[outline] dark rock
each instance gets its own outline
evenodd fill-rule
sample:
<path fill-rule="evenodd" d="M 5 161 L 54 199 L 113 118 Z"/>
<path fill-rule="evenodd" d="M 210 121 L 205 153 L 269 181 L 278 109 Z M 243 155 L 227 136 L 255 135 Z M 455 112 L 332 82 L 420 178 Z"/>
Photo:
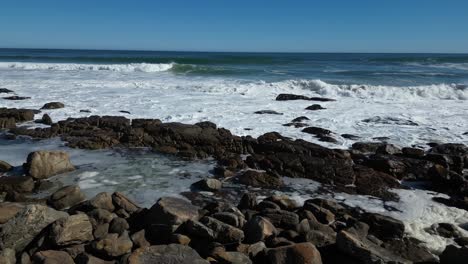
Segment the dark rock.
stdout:
<path fill-rule="evenodd" d="M 317 97 L 309 97 L 301 95 L 287 94 L 279 94 L 276 98 L 277 101 L 281 101 L 296 100 L 301 100 L 320 101 L 324 101 L 322 102 L 331 101 L 336 101 L 333 99 Z"/>
<path fill-rule="evenodd" d="M 307 107 L 306 110 L 322 110 L 327 108 L 323 108 L 321 105 L 317 104 L 313 104 L 313 105 Z"/>
<path fill-rule="evenodd" d="M 209 241 L 214 240 L 215 236 L 215 235 L 213 230 L 202 223 L 197 221 L 189 220 L 184 224 L 184 229 L 186 233 L 192 237 L 206 239 L 211 240 Z"/>
<path fill-rule="evenodd" d="M 140 248 L 149 247 L 150 245 L 150 243 L 146 240 L 145 231 L 144 229 L 134 233 L 131 235 L 131 239 L 133 242 L 135 248 Z"/>
<path fill-rule="evenodd" d="M 235 213 L 231 212 L 219 212 L 211 215 L 211 217 L 212 217 L 225 223 L 233 226 L 241 229 L 245 222 L 245 219 L 243 215 L 239 215 Z"/>
<path fill-rule="evenodd" d="M 131 114 L 131 112 L 122 110 L 118 112 L 126 114 Z"/>
<path fill-rule="evenodd" d="M 388 174 L 371 169 L 366 167 L 360 166 L 355 166 L 354 172 L 356 177 L 355 180 L 355 191 L 360 194 L 365 194 L 383 198 L 387 200 L 397 200 L 397 195 L 388 191 L 389 188 L 396 188 L 400 187 L 400 183 L 395 178 Z"/>
<path fill-rule="evenodd" d="M 75 261 L 76 264 L 114 264 L 117 262 L 113 261 L 107 261 L 96 257 L 86 253 L 83 253 L 76 256 Z"/>
<path fill-rule="evenodd" d="M 302 132 L 310 134 L 313 134 L 318 136 L 320 135 L 325 136 L 330 134 L 333 133 L 329 130 L 318 127 L 308 127 L 304 129 L 303 128 Z"/>
<path fill-rule="evenodd" d="M 109 193 L 103 192 L 96 195 L 96 196 L 89 200 L 88 199 L 88 203 L 91 208 L 98 209 L 102 209 L 112 212 L 115 210 L 115 206 L 114 206 L 112 201 L 112 197 Z"/>
<path fill-rule="evenodd" d="M 50 237 L 54 244 L 58 246 L 64 246 L 84 243 L 90 241 L 94 239 L 93 234 L 93 229 L 88 216 L 85 214 L 75 214 L 77 215 L 72 215 L 65 218 L 58 219 L 57 221 L 52 224 L 50 232 Z"/>
<path fill-rule="evenodd" d="M 3 99 L 8 100 L 24 100 L 32 98 L 30 97 L 14 96 L 11 96 L 7 97 L 3 97 Z"/>
<path fill-rule="evenodd" d="M 129 213 L 130 214 L 132 214 L 138 211 L 139 209 L 138 205 L 134 202 L 129 199 L 124 195 L 122 193 L 116 192 L 112 194 L 112 199 L 113 203 L 117 210 L 118 209 L 122 209 Z"/>
<path fill-rule="evenodd" d="M 283 185 L 282 179 L 280 177 L 271 175 L 265 172 L 261 172 L 252 170 L 248 170 L 242 174 L 237 178 L 240 183 L 251 186 L 255 187 L 259 187 L 274 188 Z"/>
<path fill-rule="evenodd" d="M 423 149 L 415 148 L 404 147 L 403 149 L 402 147 L 402 152 L 404 156 L 412 158 L 420 158 L 424 156 L 425 155 L 425 151 Z"/>
<path fill-rule="evenodd" d="M 352 140 L 356 140 L 360 139 L 360 137 L 355 135 L 349 134 L 341 134 L 341 137 Z"/>
<path fill-rule="evenodd" d="M 15 119 L 15 122 L 19 122 L 32 121 L 34 118 L 34 113 L 32 110 L 26 109 L 5 108 L 0 108 L 0 118 L 11 118 Z"/>
<path fill-rule="evenodd" d="M 27 193 L 31 192 L 34 188 L 34 182 L 32 178 L 27 176 L 2 176 L 4 177 L 0 177 L 0 192 L 8 192 Z"/>
<path fill-rule="evenodd" d="M 291 122 L 294 123 L 298 123 L 310 120 L 310 119 L 304 116 L 299 116 L 301 117 L 298 117 L 292 120 Z"/>
<path fill-rule="evenodd" d="M 390 217 L 377 214 L 368 213 L 363 217 L 363 221 L 368 224 L 370 228 L 369 233 L 374 235 L 380 239 L 384 240 L 395 239 L 400 239 L 404 236 L 405 227 L 402 221 L 394 219 Z"/>
<path fill-rule="evenodd" d="M 31 176 L 36 179 L 43 179 L 59 174 L 75 170 L 75 167 L 71 164 L 70 159 L 68 153 L 61 151 L 36 151 L 30 153 L 27 158 L 27 161 L 24 167 L 27 173 Z"/>
<path fill-rule="evenodd" d="M 48 125 L 52 125 L 53 123 L 52 119 L 51 118 L 48 114 L 44 114 L 41 119 L 41 122 L 44 124 Z"/>
<path fill-rule="evenodd" d="M 5 223 L 12 218 L 16 216 L 17 213 L 21 211 L 24 207 L 25 206 L 19 203 L 15 203 L 3 202 L 1 203 L 0 204 L 0 225 Z"/>
<path fill-rule="evenodd" d="M 16 126 L 16 121 L 15 119 L 10 117 L 11 118 L 0 118 L 0 129 L 6 129 L 15 128 Z"/>
<path fill-rule="evenodd" d="M 393 155 L 402 153 L 401 149 L 398 147 L 392 144 L 384 144 L 380 146 L 379 146 L 376 151 L 377 154 L 388 154 Z"/>
<path fill-rule="evenodd" d="M 216 241 L 220 243 L 233 243 L 240 242 L 244 239 L 244 235 L 243 231 L 235 227 L 231 226 L 211 217 L 204 217 L 199 221 L 212 230 Z"/>
<path fill-rule="evenodd" d="M 0 172 L 7 172 L 9 171 L 14 167 L 8 163 L 4 161 L 1 161 L 0 159 Z"/>
<path fill-rule="evenodd" d="M 264 200 L 257 205 L 256 209 L 260 211 L 262 211 L 264 209 L 281 209 L 281 207 L 277 204 L 271 201 L 266 201 Z"/>
<path fill-rule="evenodd" d="M 272 223 L 265 218 L 259 216 L 255 216 L 247 222 L 243 228 L 245 236 L 245 242 L 252 244 L 258 242 L 263 241 L 268 238 L 276 236 L 278 232 Z"/>
<path fill-rule="evenodd" d="M 0 88 L 0 93 L 13 93 L 15 92 L 11 90 L 6 88 Z"/>
<path fill-rule="evenodd" d="M 274 248 L 275 249 L 267 249 L 267 257 L 268 263 L 275 264 L 321 264 L 322 262 L 320 252 L 316 249 L 314 245 L 310 243 L 300 243 L 292 245 Z"/>
<path fill-rule="evenodd" d="M 74 186 L 66 186 L 61 188 L 55 192 L 50 196 L 48 200 L 48 204 L 49 204 L 56 209 L 60 210 L 71 207 L 85 200 L 85 195 L 80 191 L 82 190 L 78 187 L 80 186 L 72 185 Z"/>
<path fill-rule="evenodd" d="M 304 202 L 307 203 L 311 203 L 323 208 L 327 209 L 333 213 L 334 214 L 336 214 L 342 212 L 346 210 L 346 208 L 335 201 L 321 198 L 313 198 L 315 199 L 310 199 Z"/>
<path fill-rule="evenodd" d="M 66 106 L 62 103 L 58 102 L 49 102 L 51 103 L 47 103 L 40 109 L 56 109 L 63 108 Z"/>
<path fill-rule="evenodd" d="M 376 116 L 374 117 L 362 120 L 362 122 L 371 123 L 382 124 L 399 125 L 418 126 L 418 124 L 413 121 L 400 118 L 390 117 L 386 117 Z"/>
<path fill-rule="evenodd" d="M 283 115 L 283 113 L 280 113 L 273 110 L 262 110 L 254 112 L 256 114 L 266 114 L 279 115 Z"/>
<path fill-rule="evenodd" d="M 280 208 L 284 210 L 293 210 L 299 208 L 299 204 L 294 200 L 289 197 L 290 196 L 284 195 L 273 195 L 268 197 L 264 200 L 273 202 L 278 205 L 279 205 Z"/>
<path fill-rule="evenodd" d="M 441 223 L 437 224 L 434 224 L 430 227 L 426 229 L 426 233 L 427 232 L 434 235 L 438 235 L 442 237 L 449 238 L 457 238 L 461 237 L 461 233 L 460 232 L 455 225 L 448 223 Z"/>
<path fill-rule="evenodd" d="M 132 252 L 128 259 L 128 264 L 148 264 L 152 263 L 165 264 L 208 264 L 209 262 L 200 257 L 198 253 L 190 247 L 182 245 L 176 244 L 172 244 L 168 245 L 164 245 L 152 246 L 144 248 L 140 248 Z"/>
<path fill-rule="evenodd" d="M 33 255 L 32 260 L 34 264 L 73 264 L 75 263 L 69 254 L 63 251 L 48 250 L 46 251 L 42 251 L 38 252 Z"/>
<path fill-rule="evenodd" d="M 194 187 L 203 191 L 207 191 L 212 192 L 219 191 L 222 187 L 222 182 L 216 179 L 212 178 L 205 178 L 207 179 L 203 179 L 191 185 Z"/>
<path fill-rule="evenodd" d="M 335 221 L 335 215 L 329 210 L 321 207 L 313 203 L 308 202 L 306 201 L 303 208 L 312 212 L 318 221 L 322 223 L 327 225 L 330 224 Z"/>
<path fill-rule="evenodd" d="M 86 109 L 83 109 L 78 112 L 82 113 L 91 113 L 91 111 Z"/>
<path fill-rule="evenodd" d="M 257 205 L 257 197 L 255 193 L 252 193 L 248 192 L 250 193 L 244 193 L 239 203 L 238 208 L 242 210 L 245 209 L 255 209 Z"/>
<path fill-rule="evenodd" d="M 247 255 L 244 254 L 240 252 L 229 252 L 223 251 L 213 256 L 219 263 L 234 264 L 251 264 L 252 262 Z"/>
<path fill-rule="evenodd" d="M 368 142 L 357 142 L 352 145 L 352 149 L 355 150 L 356 150 L 362 153 L 375 153 L 380 146 L 384 145 L 384 143 Z"/>
<path fill-rule="evenodd" d="M 425 247 L 422 242 L 417 240 L 413 238 L 404 237 L 403 239 L 394 239 L 386 242 L 381 246 L 387 249 L 399 256 L 414 262 L 415 263 L 438 263 L 437 259 L 430 250 Z"/>
<path fill-rule="evenodd" d="M 453 245 L 448 245 L 445 249 L 440 256 L 440 264 L 464 264 L 468 258 L 468 247 L 463 247 L 459 248 Z"/>
<path fill-rule="evenodd" d="M 157 203 L 153 205 L 149 211 L 147 218 L 146 216 L 147 223 L 156 224 L 160 224 L 177 226 L 183 223 L 188 220 L 197 220 L 199 216 L 198 210 L 199 208 L 193 205 L 185 200 L 179 198 L 169 197 L 164 197 L 159 199 Z"/>
<path fill-rule="evenodd" d="M 109 226 L 109 233 L 116 233 L 120 235 L 121 234 L 125 231 L 129 229 L 130 227 L 128 223 L 125 219 L 118 217 L 114 218 L 113 218 Z"/>
<path fill-rule="evenodd" d="M 290 127 L 292 126 L 296 128 L 298 128 L 307 127 L 308 125 L 304 123 L 296 122 L 291 122 L 293 123 L 287 123 L 282 125 L 285 126 Z"/>
<path fill-rule="evenodd" d="M 0 232 L 0 239 L 2 242 L 4 248 L 9 248 L 13 249 L 17 252 L 22 252 L 28 244 L 32 242 L 33 240 L 44 228 L 58 219 L 69 216 L 64 212 L 60 212 L 48 207 L 42 205 L 32 204 L 26 206 L 12 218 L 2 226 L 2 230 Z"/>
<path fill-rule="evenodd" d="M 269 221 L 274 224 L 275 228 L 276 227 L 292 228 L 299 223 L 299 217 L 296 213 L 283 210 L 271 209 L 265 209 L 259 214 L 262 216 L 268 218 Z"/>

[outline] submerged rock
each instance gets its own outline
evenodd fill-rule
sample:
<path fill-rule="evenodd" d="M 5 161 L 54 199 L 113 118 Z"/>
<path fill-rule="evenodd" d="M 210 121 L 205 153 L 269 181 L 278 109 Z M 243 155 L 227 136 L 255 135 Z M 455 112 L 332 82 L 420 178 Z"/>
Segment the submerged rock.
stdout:
<path fill-rule="evenodd" d="M 318 104 L 314 104 L 312 105 L 307 107 L 306 110 L 320 110 L 327 109 Z"/>
<path fill-rule="evenodd" d="M 44 106 L 40 109 L 56 109 L 63 108 L 66 106 L 63 103 L 59 102 L 52 102 L 48 103 L 44 104 Z"/>
<path fill-rule="evenodd" d="M 254 112 L 256 114 L 266 114 L 279 115 L 283 115 L 283 113 L 280 113 L 273 110 L 262 110 Z"/>

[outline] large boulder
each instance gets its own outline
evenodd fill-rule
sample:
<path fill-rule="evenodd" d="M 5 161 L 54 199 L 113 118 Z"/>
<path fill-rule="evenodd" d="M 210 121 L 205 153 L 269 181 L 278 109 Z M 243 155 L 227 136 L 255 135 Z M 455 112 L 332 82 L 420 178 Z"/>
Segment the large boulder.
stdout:
<path fill-rule="evenodd" d="M 27 206 L 2 226 L 2 229 L 0 233 L 0 239 L 3 243 L 3 247 L 13 249 L 17 252 L 23 251 L 28 244 L 46 227 L 57 220 L 68 216 L 68 213 L 57 211 L 46 206 L 35 204 L 27 205 Z"/>
<path fill-rule="evenodd" d="M 0 192 L 7 192 L 26 193 L 31 192 L 34 188 L 34 182 L 32 178 L 27 176 L 2 176 L 4 177 L 0 177 Z"/>
<path fill-rule="evenodd" d="M 468 247 L 464 246 L 465 247 L 457 247 L 453 245 L 448 245 L 445 249 L 440 256 L 440 263 L 443 264 L 464 264 L 467 262 L 468 256 Z"/>
<path fill-rule="evenodd" d="M 15 203 L 3 202 L 5 203 L 0 203 L 0 224 L 4 224 L 5 223 L 12 218 L 25 207 L 23 205 L 19 203 Z"/>
<path fill-rule="evenodd" d="M 68 153 L 61 151 L 37 151 L 29 154 L 27 160 L 26 164 L 24 166 L 27 173 L 32 177 L 36 179 L 43 179 L 48 178 L 55 175 L 75 170 L 75 167 L 71 164 L 70 159 Z"/>
<path fill-rule="evenodd" d="M 33 255 L 32 260 L 34 264 L 73 264 L 75 263 L 71 257 L 67 252 L 63 251 L 48 250 L 46 251 L 40 251 Z"/>
<path fill-rule="evenodd" d="M 0 160 L 0 173 L 3 172 L 7 172 L 9 171 L 14 167 L 8 163 L 4 161 Z M 1 119 L 0 122 L 0 128 L 2 128 L 1 125 Z"/>
<path fill-rule="evenodd" d="M 189 220 L 197 220 L 199 216 L 198 207 L 193 205 L 189 202 L 185 200 L 180 198 L 170 197 L 163 197 L 158 200 L 157 203 L 152 206 L 146 218 L 148 224 L 160 224 L 164 225 L 177 226 Z"/>
<path fill-rule="evenodd" d="M 81 191 L 80 187 L 75 185 L 71 185 L 73 186 L 66 186 L 61 188 L 55 192 L 51 195 L 48 201 L 48 203 L 56 209 L 60 210 L 66 208 L 73 206 L 85 200 L 85 196 Z"/>
<path fill-rule="evenodd" d="M 272 223 L 265 218 L 259 216 L 255 216 L 246 223 L 243 229 L 246 236 L 246 242 L 252 244 L 257 242 L 262 241 L 270 237 L 272 237 L 278 234 L 278 232 Z"/>
<path fill-rule="evenodd" d="M 99 240 L 95 240 L 91 245 L 92 249 L 98 254 L 109 258 L 113 258 L 118 257 L 131 252 L 133 246 L 133 242 L 129 237 L 127 232 L 120 235 L 115 233 L 108 234 L 103 238 Z"/>
<path fill-rule="evenodd" d="M 312 243 L 305 242 L 307 243 L 300 243 L 292 245 L 287 246 L 283 246 L 267 250 L 267 257 L 268 263 L 275 264 L 322 264 L 322 261 L 320 253 Z"/>
<path fill-rule="evenodd" d="M 3 264 L 15 264 L 16 262 L 16 260 L 15 251 L 9 248 L 4 248 L 6 249 L 0 250 L 0 263 Z"/>
<path fill-rule="evenodd" d="M 214 218 L 210 217 L 204 217 L 199 221 L 204 225 L 212 230 L 216 241 L 220 243 L 237 243 L 241 242 L 244 238 L 244 232 L 241 230 L 235 227 L 222 222 Z"/>
<path fill-rule="evenodd" d="M 63 246 L 76 244 L 80 244 L 94 239 L 93 234 L 93 229 L 89 217 L 85 214 L 75 214 L 77 215 L 72 215 L 66 218 L 62 218 L 53 223 L 50 232 L 50 237 L 54 244 L 58 246 Z"/>
<path fill-rule="evenodd" d="M 149 264 L 153 263 L 164 264 L 208 264 L 209 262 L 200 257 L 198 253 L 190 247 L 182 245 L 176 244 L 170 244 L 168 245 L 164 245 L 152 246 L 138 249 L 133 252 L 128 258 L 128 264 Z"/>
<path fill-rule="evenodd" d="M 13 118 L 16 122 L 20 122 L 31 121 L 34 119 L 34 112 L 33 110 L 25 109 L 5 108 L 0 108 L 0 118 Z"/>
<path fill-rule="evenodd" d="M 252 170 L 249 170 L 244 173 L 238 177 L 238 181 L 243 184 L 250 186 L 256 187 L 260 187 L 273 188 L 278 187 L 283 185 L 282 179 L 280 177 L 271 175 L 265 172 L 256 171 Z"/>
<path fill-rule="evenodd" d="M 13 118 L 7 118 L 3 117 L 5 118 L 0 118 L 0 129 L 6 129 L 15 128 L 16 126 L 16 120 Z"/>
<path fill-rule="evenodd" d="M 40 109 L 56 109 L 63 108 L 66 106 L 63 103 L 59 102 L 52 102 L 48 103 L 44 104 L 44 106 Z"/>

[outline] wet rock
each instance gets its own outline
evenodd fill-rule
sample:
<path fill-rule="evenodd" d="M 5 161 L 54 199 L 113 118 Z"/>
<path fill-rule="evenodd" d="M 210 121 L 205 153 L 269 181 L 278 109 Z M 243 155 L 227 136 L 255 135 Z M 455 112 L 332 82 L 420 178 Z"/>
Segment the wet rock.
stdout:
<path fill-rule="evenodd" d="M 66 106 L 63 103 L 59 102 L 52 102 L 48 103 L 44 104 L 44 106 L 40 109 L 56 109 L 63 108 Z"/>
<path fill-rule="evenodd" d="M 121 256 L 130 252 L 132 248 L 133 244 L 129 237 L 127 232 L 122 233 L 124 234 L 120 235 L 113 233 L 107 235 L 103 238 L 99 240 L 94 241 L 91 245 L 92 249 L 98 254 L 108 257 L 112 258 Z"/>
<path fill-rule="evenodd" d="M 199 221 L 204 225 L 212 230 L 216 241 L 220 243 L 232 243 L 241 242 L 244 238 L 244 232 L 236 227 L 229 225 L 211 217 L 204 217 Z"/>
<path fill-rule="evenodd" d="M 78 112 L 83 113 L 91 113 L 91 111 L 86 109 L 82 109 Z"/>
<path fill-rule="evenodd" d="M 32 260 L 34 264 L 73 264 L 75 263 L 69 254 L 63 251 L 48 250 L 46 251 L 42 251 L 38 252 L 33 255 Z"/>
<path fill-rule="evenodd" d="M 392 117 L 388 117 L 374 116 L 376 117 L 369 118 L 362 120 L 362 122 L 369 123 L 383 124 L 398 125 L 417 126 L 419 125 L 415 122 L 410 120 L 408 120 L 401 118 Z"/>
<path fill-rule="evenodd" d="M 215 236 L 215 234 L 213 230 L 202 223 L 198 221 L 189 220 L 184 224 L 184 229 L 186 233 L 193 237 L 211 240 L 214 240 Z"/>
<path fill-rule="evenodd" d="M 0 159 L 0 173 L 3 172 L 7 172 L 9 171 L 14 167 L 12 166 L 8 163 L 4 161 L 1 161 Z"/>
<path fill-rule="evenodd" d="M 113 219 L 115 215 L 108 211 L 103 209 L 95 209 L 86 213 L 91 219 L 93 223 L 100 224 L 106 223 L 110 223 L 112 219 Z"/>
<path fill-rule="evenodd" d="M 75 214 L 77 215 L 72 215 L 65 218 L 58 219 L 52 226 L 50 232 L 50 237 L 54 244 L 58 246 L 64 246 L 76 244 L 79 244 L 90 241 L 94 239 L 93 234 L 93 229 L 88 216 L 85 214 Z"/>
<path fill-rule="evenodd" d="M 371 169 L 367 167 L 361 166 L 355 166 L 354 171 L 356 177 L 355 180 L 355 191 L 360 194 L 364 194 L 371 195 L 382 198 L 388 200 L 396 200 L 397 198 L 396 194 L 388 191 L 389 188 L 396 188 L 400 187 L 400 183 L 395 178 L 388 174 Z"/>
<path fill-rule="evenodd" d="M 251 264 L 252 262 L 247 255 L 244 254 L 240 252 L 228 252 L 224 251 L 214 255 L 214 257 L 219 263 L 234 264 Z"/>
<path fill-rule="evenodd" d="M 258 216 L 256 216 L 251 219 L 245 224 L 243 229 L 245 234 L 245 242 L 252 244 L 258 242 L 263 241 L 268 238 L 276 236 L 278 232 L 274 226 L 270 221 L 265 218 Z"/>
<path fill-rule="evenodd" d="M 341 134 L 341 137 L 346 138 L 344 139 L 356 140 L 360 139 L 360 137 L 355 135 L 349 134 Z"/>
<path fill-rule="evenodd" d="M 34 188 L 34 182 L 32 178 L 31 177 L 23 176 L 2 176 L 4 177 L 0 177 L 0 192 L 10 192 L 23 193 L 27 193 L 31 192 Z"/>
<path fill-rule="evenodd" d="M 79 255 L 85 252 L 85 244 L 77 244 L 79 245 L 75 245 L 69 246 L 63 249 L 66 252 L 74 259 Z"/>
<path fill-rule="evenodd" d="M 41 122 L 44 124 L 48 125 L 52 125 L 53 123 L 52 119 L 51 118 L 48 114 L 44 114 L 41 119 Z"/>
<path fill-rule="evenodd" d="M 277 204 L 275 203 L 270 201 L 266 201 L 264 200 L 259 203 L 256 208 L 259 211 L 261 211 L 265 209 L 276 209 L 280 210 L 282 208 Z"/>
<path fill-rule="evenodd" d="M 304 123 L 296 122 L 291 122 L 293 123 L 289 123 L 283 124 L 283 126 L 292 127 L 292 126 L 296 128 L 298 128 L 307 127 L 308 125 Z"/>
<path fill-rule="evenodd" d="M 276 97 L 276 101 L 281 101 L 296 100 L 300 100 L 319 101 L 324 101 L 322 102 L 331 101 L 336 101 L 333 99 L 318 97 L 309 97 L 301 95 L 289 94 L 280 94 Z"/>
<path fill-rule="evenodd" d="M 36 151 L 30 153 L 27 158 L 27 162 L 24 166 L 27 173 L 31 176 L 36 179 L 43 179 L 59 174 L 75 170 L 75 167 L 71 164 L 70 159 L 68 153 L 61 151 Z"/>
<path fill-rule="evenodd" d="M 440 256 L 440 263 L 443 264 L 464 264 L 468 258 L 468 247 L 461 247 L 459 248 L 453 245 L 448 245 L 445 249 Z"/>
<path fill-rule="evenodd" d="M 335 215 L 329 210 L 321 207 L 313 203 L 308 202 L 306 201 L 303 208 L 312 212 L 318 221 L 322 223 L 327 225 L 330 224 L 335 221 Z"/>
<path fill-rule="evenodd" d="M 0 118 L 11 118 L 15 119 L 15 122 L 19 122 L 32 121 L 34 118 L 34 113 L 32 110 L 26 109 L 6 108 L 0 108 Z"/>
<path fill-rule="evenodd" d="M 0 118 L 0 129 L 6 129 L 15 128 L 16 126 L 16 120 L 13 118 Z"/>
<path fill-rule="evenodd" d="M 279 115 L 283 115 L 283 113 L 280 113 L 273 110 L 262 110 L 254 112 L 256 114 L 266 114 Z"/>
<path fill-rule="evenodd" d="M 321 264 L 322 262 L 320 252 L 316 249 L 314 245 L 310 243 L 300 243 L 292 245 L 274 248 L 267 251 L 267 257 L 268 263 L 275 264 Z"/>
<path fill-rule="evenodd" d="M 313 104 L 313 105 L 307 107 L 306 110 L 322 110 L 327 108 L 323 108 L 321 105 L 317 104 Z"/>
<path fill-rule="evenodd" d="M 167 264 L 179 263 L 180 264 L 208 264 L 209 262 L 199 256 L 197 252 L 191 248 L 187 246 L 176 244 L 172 244 L 168 245 L 164 245 L 152 246 L 145 248 L 140 248 L 134 251 L 128 258 L 128 264 L 148 264 L 152 263 Z"/>
<path fill-rule="evenodd" d="M 304 116 L 299 116 L 301 117 L 298 117 L 292 120 L 291 122 L 294 123 L 298 123 L 310 120 L 310 119 Z"/>
<path fill-rule="evenodd" d="M 147 218 L 147 223 L 156 224 L 161 224 L 166 225 L 177 226 L 189 220 L 197 220 L 199 216 L 198 210 L 199 208 L 193 205 L 185 200 L 179 198 L 169 197 L 164 197 L 159 199 L 155 205 L 153 205 L 149 211 Z"/>
<path fill-rule="evenodd" d="M 342 212 L 347 209 L 346 208 L 335 201 L 321 198 L 315 198 L 305 201 L 305 203 L 311 203 L 323 208 L 330 210 L 333 214 L 336 214 L 340 212 Z"/>
<path fill-rule="evenodd" d="M 127 114 L 131 114 L 131 112 L 123 110 L 118 111 L 121 113 Z"/>
<path fill-rule="evenodd" d="M 423 242 L 417 240 L 413 238 L 404 237 L 403 239 L 395 239 L 385 242 L 382 247 L 387 249 L 399 256 L 405 259 L 407 259 L 416 263 L 438 263 L 437 258 L 424 246 Z"/>
<path fill-rule="evenodd" d="M 245 218 L 242 216 L 235 213 L 229 212 L 219 212 L 212 215 L 210 216 L 225 223 L 231 225 L 235 227 L 241 228 L 244 224 L 245 222 Z"/>
<path fill-rule="evenodd" d="M 425 155 L 425 151 L 423 149 L 415 148 L 405 147 L 401 149 L 404 156 L 412 158 L 420 158 L 424 156 Z"/>
<path fill-rule="evenodd" d="M 104 192 L 97 194 L 97 195 L 88 201 L 88 203 L 91 208 L 98 209 L 102 209 L 112 212 L 114 211 L 115 207 L 113 204 L 112 197 L 109 193 L 105 192 Z"/>
<path fill-rule="evenodd" d="M 402 221 L 386 216 L 375 214 L 369 213 L 363 216 L 363 221 L 368 224 L 370 228 L 368 232 L 383 240 L 394 239 L 400 239 L 404 236 L 405 227 Z"/>
<path fill-rule="evenodd" d="M 355 150 L 356 150 L 362 153 L 375 153 L 380 146 L 384 145 L 384 143 L 370 142 L 357 142 L 352 145 L 352 149 Z"/>
<path fill-rule="evenodd" d="M 330 134 L 333 133 L 329 130 L 318 127 L 308 127 L 304 129 L 303 128 L 302 132 L 315 135 L 318 136 L 325 136 Z"/>
<path fill-rule="evenodd" d="M 215 192 L 216 191 L 220 190 L 222 187 L 222 182 L 216 179 L 212 178 L 207 178 L 197 182 L 192 185 L 193 186 L 198 189 L 205 191 Z"/>
<path fill-rule="evenodd" d="M 23 100 L 30 99 L 31 97 L 15 96 L 11 96 L 7 97 L 3 97 L 3 99 L 8 100 Z"/>
<path fill-rule="evenodd" d="M 294 200 L 289 197 L 290 196 L 284 195 L 273 195 L 268 197 L 264 200 L 273 202 L 278 205 L 281 209 L 286 210 L 293 210 L 297 208 L 299 208 L 299 204 Z"/>
<path fill-rule="evenodd" d="M 14 91 L 6 88 L 0 88 L 0 93 L 14 93 Z"/>
<path fill-rule="evenodd" d="M 55 192 L 50 196 L 48 200 L 48 204 L 49 204 L 56 209 L 60 210 L 71 207 L 85 200 L 85 196 L 81 191 L 80 187 L 75 185 L 71 185 L 73 186 L 66 186 L 61 188 Z"/>
<path fill-rule="evenodd" d="M 132 214 L 136 212 L 140 209 L 138 205 L 134 202 L 129 199 L 124 195 L 123 194 L 118 192 L 114 192 L 112 195 L 112 201 L 116 208 L 122 209 L 129 213 L 130 214 Z"/>
<path fill-rule="evenodd" d="M 392 144 L 384 144 L 380 146 L 379 146 L 376 151 L 377 154 L 388 154 L 393 155 L 402 153 L 401 149 L 398 147 Z"/>
<path fill-rule="evenodd" d="M 442 237 L 449 238 L 457 238 L 461 237 L 461 233 L 455 225 L 448 223 L 437 223 L 439 224 L 434 224 L 430 227 L 426 229 L 426 233 L 427 232 L 434 235 L 438 235 Z"/>
<path fill-rule="evenodd" d="M 294 228 L 299 222 L 299 217 L 296 213 L 287 211 L 285 210 L 269 209 L 265 209 L 260 212 L 260 215 L 267 218 L 275 227 Z"/>
<path fill-rule="evenodd" d="M 125 231 L 129 229 L 129 227 L 130 227 L 128 223 L 125 219 L 118 217 L 114 218 L 113 218 L 109 226 L 109 233 L 116 233 L 120 235 L 121 234 Z"/>
<path fill-rule="evenodd" d="M 248 170 L 242 174 L 238 177 L 238 181 L 242 184 L 255 187 L 261 187 L 274 188 L 283 185 L 283 181 L 280 177 L 271 175 L 265 172 L 256 171 L 252 170 Z"/>
<path fill-rule="evenodd" d="M 0 263 L 5 264 L 15 264 L 16 262 L 16 260 L 15 251 L 9 248 L 5 248 L 0 251 Z"/>
<path fill-rule="evenodd" d="M 89 254 L 83 253 L 81 254 L 79 254 L 75 259 L 75 263 L 80 264 L 114 264 L 117 262 L 113 261 L 107 261 L 96 257 Z"/>
<path fill-rule="evenodd" d="M 239 203 L 238 208 L 242 210 L 245 209 L 255 209 L 257 205 L 257 197 L 255 193 L 244 193 Z"/>
<path fill-rule="evenodd" d="M 64 212 L 57 211 L 51 208 L 41 205 L 31 204 L 33 205 L 27 205 L 12 218 L 7 221 L 2 227 L 0 234 L 0 239 L 3 243 L 3 247 L 13 249 L 17 252 L 22 252 L 27 245 L 46 227 L 58 219 L 69 216 Z"/>

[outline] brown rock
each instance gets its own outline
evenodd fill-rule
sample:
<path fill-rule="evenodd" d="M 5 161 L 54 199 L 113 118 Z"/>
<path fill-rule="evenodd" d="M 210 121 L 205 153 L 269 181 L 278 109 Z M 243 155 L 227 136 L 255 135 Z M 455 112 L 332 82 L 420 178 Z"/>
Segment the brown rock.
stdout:
<path fill-rule="evenodd" d="M 49 197 L 48 202 L 50 205 L 59 210 L 73 206 L 85 200 L 85 196 L 81 191 L 80 187 L 75 185 L 71 186 L 66 186 L 61 188 L 55 192 Z"/>
<path fill-rule="evenodd" d="M 314 245 L 310 243 L 299 243 L 297 244 L 288 246 L 284 246 L 268 250 L 267 255 L 268 263 L 275 264 L 321 264 L 322 262 L 320 252 L 316 249 Z"/>
<path fill-rule="evenodd" d="M 178 244 L 170 244 L 168 245 L 164 245 L 152 246 L 144 248 L 140 248 L 134 251 L 128 258 L 128 264 L 148 264 L 152 263 L 165 264 L 209 264 L 209 262 L 200 257 L 198 253 L 190 247 Z"/>
<path fill-rule="evenodd" d="M 158 200 L 156 204 L 153 205 L 149 211 L 147 218 L 147 222 L 151 224 L 159 224 L 177 226 L 183 223 L 188 220 L 197 220 L 199 215 L 198 208 L 187 201 L 179 198 L 171 197 L 163 197 Z"/>
<path fill-rule="evenodd" d="M 48 178 L 55 175 L 75 170 L 75 167 L 71 164 L 68 153 L 61 151 L 37 151 L 29 154 L 25 166 L 24 166 L 27 173 L 31 176 L 36 179 L 43 179 Z"/>
<path fill-rule="evenodd" d="M 282 179 L 279 177 L 271 175 L 265 172 L 253 171 L 254 170 L 249 170 L 244 173 L 238 177 L 239 182 L 243 184 L 255 187 L 272 187 L 270 188 L 278 187 L 282 185 L 283 185 Z"/>
<path fill-rule="evenodd" d="M 0 224 L 4 224 L 5 223 L 12 218 L 20 211 L 24 208 L 24 205 L 23 205 L 19 203 L 15 203 L 3 202 L 5 203 L 0 203 Z"/>
<path fill-rule="evenodd" d="M 63 108 L 66 106 L 62 103 L 58 102 L 49 102 L 51 103 L 47 103 L 40 109 L 56 109 Z"/>
<path fill-rule="evenodd" d="M 77 214 L 75 215 L 71 215 L 66 218 L 62 218 L 53 223 L 51 228 L 50 235 L 51 239 L 55 245 L 60 246 L 64 246 L 68 245 L 79 244 L 90 241 L 94 239 L 93 234 L 93 229 L 88 216 L 85 214 Z"/>
<path fill-rule="evenodd" d="M 120 237 L 118 234 L 112 233 L 107 235 L 102 239 L 95 241 L 91 244 L 93 250 L 100 254 L 104 255 L 108 257 L 117 257 L 121 256 L 130 252 L 133 246 L 133 244 L 128 235 L 125 231 Z"/>
<path fill-rule="evenodd" d="M 2 176 L 4 177 L 0 177 L 0 192 L 9 192 L 26 193 L 31 192 L 34 188 L 34 182 L 32 178 L 31 177 L 23 176 Z"/>
<path fill-rule="evenodd" d="M 48 250 L 46 251 L 40 251 L 33 255 L 32 259 L 33 263 L 42 264 L 73 264 L 75 263 L 69 254 L 63 251 Z"/>

